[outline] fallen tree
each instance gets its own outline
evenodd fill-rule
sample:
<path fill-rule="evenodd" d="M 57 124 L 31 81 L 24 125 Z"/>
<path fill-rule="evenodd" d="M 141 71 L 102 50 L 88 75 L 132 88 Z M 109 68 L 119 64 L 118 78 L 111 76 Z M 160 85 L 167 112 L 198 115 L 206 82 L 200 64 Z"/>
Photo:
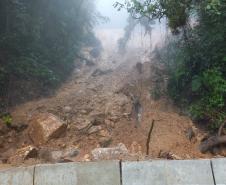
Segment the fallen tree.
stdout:
<path fill-rule="evenodd" d="M 199 148 L 202 153 L 205 153 L 209 151 L 213 148 L 222 144 L 226 144 L 226 135 L 223 135 L 222 137 L 223 130 L 226 123 L 225 121 L 220 127 L 218 131 L 218 134 L 215 136 L 209 137 L 208 139 L 204 141 L 200 144 Z"/>

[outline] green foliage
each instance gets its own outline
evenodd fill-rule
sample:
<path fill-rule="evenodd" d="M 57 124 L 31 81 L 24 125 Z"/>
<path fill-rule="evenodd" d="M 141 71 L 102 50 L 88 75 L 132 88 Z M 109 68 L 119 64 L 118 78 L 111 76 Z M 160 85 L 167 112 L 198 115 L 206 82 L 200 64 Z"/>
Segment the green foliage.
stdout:
<path fill-rule="evenodd" d="M 69 0 L 65 1 L 59 0 L 51 0 L 47 1 L 43 0 L 36 1 L 22 0 L 1 0 L 0 5 L 0 62 L 0 82 L 1 88 L 0 93 L 0 97 L 6 95 L 16 85 L 11 85 L 17 81 L 30 81 L 31 83 L 36 82 L 46 90 L 52 86 L 55 86 L 65 79 L 72 70 L 74 66 L 75 57 L 83 46 L 91 46 L 95 47 L 95 44 L 100 44 L 97 39 L 96 39 L 92 30 L 97 18 L 97 14 L 95 11 L 94 2 L 91 0 Z"/>
<path fill-rule="evenodd" d="M 11 126 L 13 119 L 12 121 L 12 116 L 9 114 L 3 114 L 1 117 L 2 120 L 4 124 L 8 126 L 9 128 Z"/>
<path fill-rule="evenodd" d="M 122 7 L 129 8 L 130 13 L 132 8 L 139 16 L 147 16 L 151 18 L 157 18 L 166 17 L 168 21 L 169 26 L 173 31 L 177 31 L 177 35 L 170 38 L 164 47 L 159 50 L 156 55 L 160 61 L 165 63 L 168 68 L 169 76 L 170 77 L 168 86 L 169 94 L 174 100 L 179 105 L 185 109 L 189 110 L 192 118 L 196 120 L 209 125 L 213 129 L 218 127 L 226 118 L 226 20 L 226 2 L 223 0 L 213 0 L 195 1 L 185 0 L 181 1 L 169 0 L 160 0 L 156 1 L 146 0 L 142 5 L 143 7 L 137 11 L 138 6 L 131 1 L 126 1 Z M 193 26 L 189 20 L 190 18 L 195 23 Z M 157 8 L 153 9 L 151 8 L 155 5 Z M 149 12 L 148 7 L 151 7 Z"/>
<path fill-rule="evenodd" d="M 126 0 L 122 3 L 116 2 L 115 5 L 118 9 L 119 10 L 123 8 L 126 8 L 133 18 L 138 19 L 145 17 L 151 20 L 158 19 L 160 19 L 166 16 L 168 18 L 169 26 L 173 31 L 177 31 L 178 28 L 182 27 L 187 23 L 189 16 L 189 14 L 188 14 L 192 0 L 180 0 L 178 3 L 178 0 L 147 0 L 143 1 L 135 0 Z"/>
<path fill-rule="evenodd" d="M 226 5 L 222 0 L 219 7 L 212 5 L 213 1 L 210 4 L 206 1 L 201 3 L 200 7 L 197 11 L 199 16 L 198 18 L 199 24 L 192 29 L 187 30 L 189 34 L 189 38 L 185 43 L 183 39 L 178 42 L 183 43 L 183 47 L 178 49 L 175 55 L 173 56 L 175 60 L 172 64 L 173 67 L 178 66 L 178 64 L 182 64 L 175 71 L 171 70 L 171 77 L 169 87 L 169 91 L 173 98 L 180 104 L 182 100 L 186 99 L 188 108 L 189 108 L 191 115 L 195 120 L 208 123 L 211 128 L 215 129 L 225 120 L 226 116 L 226 67 L 225 63 L 226 43 L 226 26 L 225 22 L 226 14 L 225 15 Z M 179 71 L 181 75 L 177 75 L 178 71 Z M 183 58 L 179 57 L 183 54 Z"/>
<path fill-rule="evenodd" d="M 199 77 L 199 88 L 195 89 L 193 92 L 200 96 L 200 99 L 197 100 L 192 103 L 191 107 L 191 111 L 194 116 L 194 118 L 199 120 L 206 119 L 207 119 L 217 125 L 219 125 L 219 120 L 222 120 L 225 114 L 224 112 L 226 95 L 226 81 L 223 76 L 219 69 L 213 69 L 203 72 L 203 73 L 201 77 Z"/>

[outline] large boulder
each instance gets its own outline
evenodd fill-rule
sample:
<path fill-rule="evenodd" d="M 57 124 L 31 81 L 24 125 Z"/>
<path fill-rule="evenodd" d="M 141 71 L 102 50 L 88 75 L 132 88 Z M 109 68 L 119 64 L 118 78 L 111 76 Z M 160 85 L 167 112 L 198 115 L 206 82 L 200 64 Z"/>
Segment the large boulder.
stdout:
<path fill-rule="evenodd" d="M 66 132 L 67 125 L 64 122 L 54 115 L 49 113 L 40 113 L 42 114 L 35 115 L 35 116 L 31 118 L 29 126 L 29 135 L 34 143 L 36 145 L 40 145 L 46 143 L 50 140 L 54 138 L 58 138 Z"/>

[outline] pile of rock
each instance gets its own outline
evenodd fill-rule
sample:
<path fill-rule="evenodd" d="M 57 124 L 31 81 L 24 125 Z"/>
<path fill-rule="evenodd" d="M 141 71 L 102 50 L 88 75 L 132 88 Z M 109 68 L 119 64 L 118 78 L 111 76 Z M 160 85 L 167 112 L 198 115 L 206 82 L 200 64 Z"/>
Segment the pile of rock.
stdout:
<path fill-rule="evenodd" d="M 33 158 L 35 159 L 39 159 L 46 162 L 64 162 L 73 161 L 75 157 L 79 154 L 79 152 L 78 148 L 74 147 L 67 148 L 63 150 L 59 150 L 46 148 L 43 148 L 42 145 L 48 143 L 50 140 L 55 139 L 61 137 L 66 133 L 67 125 L 67 124 L 56 116 L 52 114 L 48 113 L 40 113 L 42 114 L 37 114 L 30 119 L 29 124 L 28 133 L 30 137 L 33 142 L 33 145 L 30 145 L 20 148 L 14 152 L 10 152 L 14 154 L 10 156 L 7 161 L 9 163 L 16 164 L 21 163 L 26 160 Z"/>

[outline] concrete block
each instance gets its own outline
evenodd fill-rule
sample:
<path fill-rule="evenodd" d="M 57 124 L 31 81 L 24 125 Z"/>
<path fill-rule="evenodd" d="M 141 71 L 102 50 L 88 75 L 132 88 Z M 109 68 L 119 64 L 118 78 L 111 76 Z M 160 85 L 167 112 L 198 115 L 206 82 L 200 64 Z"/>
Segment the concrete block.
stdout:
<path fill-rule="evenodd" d="M 108 161 L 104 162 L 101 162 L 97 163 L 93 162 L 85 163 L 69 163 L 65 164 L 47 165 L 42 165 L 36 166 L 35 173 L 34 185 L 120 185 L 120 173 L 119 162 L 117 161 Z"/>
<path fill-rule="evenodd" d="M 123 185 L 214 185 L 214 182 L 210 162 L 209 160 L 195 160 L 193 161 L 157 161 L 135 162 L 128 162 L 122 163 L 122 179 Z"/>
<path fill-rule="evenodd" d="M 19 168 L 4 170 L 0 170 L 0 185 L 33 185 L 33 181 L 34 167 L 26 167 L 22 168 L 23 167 Z"/>
<path fill-rule="evenodd" d="M 212 161 L 212 165 L 215 179 L 216 185 L 226 185 L 226 159 L 221 158 L 219 159 L 213 159 Z"/>

